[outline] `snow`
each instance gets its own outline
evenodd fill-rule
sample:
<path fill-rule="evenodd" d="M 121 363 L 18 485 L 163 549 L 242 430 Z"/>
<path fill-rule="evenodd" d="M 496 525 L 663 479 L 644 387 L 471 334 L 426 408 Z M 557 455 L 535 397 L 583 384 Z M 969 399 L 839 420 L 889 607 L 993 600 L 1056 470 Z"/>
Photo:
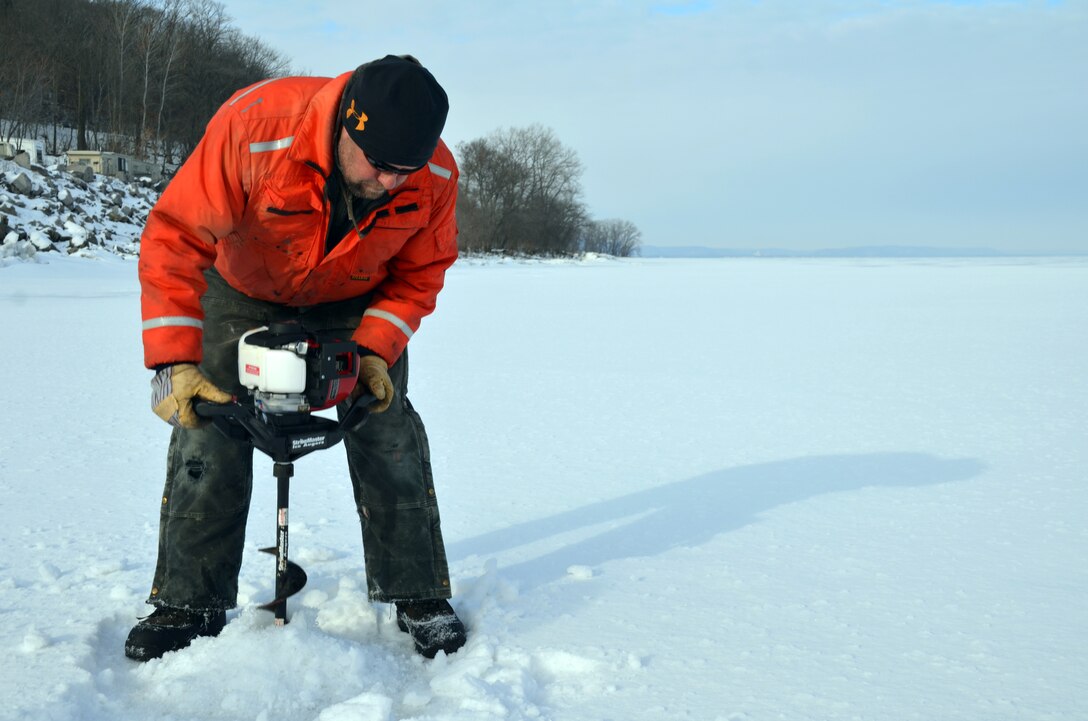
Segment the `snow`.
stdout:
<path fill-rule="evenodd" d="M 135 261 L 46 254 L 0 268 L 0 319 L 8 345 L 0 360 L 7 413 L 0 417 L 0 610 L 0 719 L 343 721 L 419 719 L 979 720 L 1088 719 L 1088 494 L 1082 470 L 1088 465 L 1088 259 L 858 260 L 609 260 L 557 263 L 464 261 L 452 268 L 437 310 L 412 341 L 412 400 L 427 421 L 458 608 L 470 628 L 469 644 L 455 655 L 418 658 L 387 607 L 366 602 L 359 532 L 340 448 L 308 456 L 297 463 L 291 510 L 292 555 L 309 573 L 308 587 L 291 599 L 292 623 L 280 629 L 256 605 L 272 597 L 273 560 L 257 550 L 274 539 L 272 464 L 259 457 L 239 605 L 221 636 L 141 666 L 124 658 L 122 647 L 151 583 L 168 428 L 149 413 L 149 372 L 142 370 Z"/>

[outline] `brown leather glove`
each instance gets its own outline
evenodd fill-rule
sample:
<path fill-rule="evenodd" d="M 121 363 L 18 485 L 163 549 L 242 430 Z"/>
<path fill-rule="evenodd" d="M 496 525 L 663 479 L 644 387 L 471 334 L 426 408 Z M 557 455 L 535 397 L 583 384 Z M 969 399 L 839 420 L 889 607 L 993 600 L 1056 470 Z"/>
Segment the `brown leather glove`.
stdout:
<path fill-rule="evenodd" d="M 359 381 L 353 393 L 353 398 L 368 390 L 378 400 L 370 406 L 370 413 L 381 413 L 389 408 L 395 395 L 395 391 L 388 372 L 388 364 L 380 357 L 376 355 L 366 355 L 359 360 Z"/>
<path fill-rule="evenodd" d="M 196 365 L 188 363 L 179 363 L 158 371 L 152 381 L 152 408 L 155 414 L 168 423 L 179 428 L 194 429 L 204 426 L 209 422 L 198 417 L 193 408 L 194 399 L 201 399 L 217 403 L 226 403 L 232 401 L 232 396 L 218 388 L 206 378 Z"/>

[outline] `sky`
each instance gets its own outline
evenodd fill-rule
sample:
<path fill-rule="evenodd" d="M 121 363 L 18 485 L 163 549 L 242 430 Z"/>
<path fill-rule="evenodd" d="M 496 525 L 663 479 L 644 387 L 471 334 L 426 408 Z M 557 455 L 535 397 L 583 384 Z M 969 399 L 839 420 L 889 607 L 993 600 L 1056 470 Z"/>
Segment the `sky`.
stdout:
<path fill-rule="evenodd" d="M 642 0 L 519 2 L 500 0 L 343 3 L 339 0 L 225 0 L 234 25 L 284 54 L 299 74 L 334 75 L 388 53 L 413 53 L 430 68 L 449 93 L 452 108 L 444 135 L 451 148 L 503 128 L 544 125 L 584 163 L 584 199 L 592 217 L 629 219 L 640 228 L 645 245 L 809 249 L 857 246 L 914 245 L 1021 252 L 1088 253 L 1088 2 L 903 0 L 693 1 Z"/>

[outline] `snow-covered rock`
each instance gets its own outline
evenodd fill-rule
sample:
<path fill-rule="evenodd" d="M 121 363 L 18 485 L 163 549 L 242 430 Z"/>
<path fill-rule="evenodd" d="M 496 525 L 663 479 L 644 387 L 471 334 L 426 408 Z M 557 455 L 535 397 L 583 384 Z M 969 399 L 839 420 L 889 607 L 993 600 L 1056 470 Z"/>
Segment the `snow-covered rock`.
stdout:
<path fill-rule="evenodd" d="M 38 251 L 45 251 L 54 250 L 52 239 L 48 235 L 39 229 L 35 229 L 30 232 L 28 240 Z"/>
<path fill-rule="evenodd" d="M 34 186 L 29 177 L 24 173 L 20 173 L 10 179 L 8 184 L 11 189 L 21 195 L 27 196 L 31 195 Z"/>
<path fill-rule="evenodd" d="M 32 260 L 43 263 L 53 254 L 73 254 L 94 257 L 112 255 L 131 257 L 138 254 L 140 235 L 148 214 L 160 194 L 149 180 L 127 183 L 118 179 L 95 175 L 88 166 L 33 166 L 29 173 L 10 160 L 0 160 L 0 212 L 4 220 L 3 230 L 4 246 L 2 257 L 4 263 Z"/>
<path fill-rule="evenodd" d="M 91 236 L 90 232 L 82 226 L 70 221 L 64 223 L 64 228 L 71 238 L 71 246 L 73 249 L 82 247 L 87 244 Z"/>
<path fill-rule="evenodd" d="M 0 246 L 0 265 L 6 264 L 6 261 L 16 260 L 33 260 L 37 253 L 36 247 L 30 242 L 19 237 L 17 233 L 13 231 L 7 234 Z"/>

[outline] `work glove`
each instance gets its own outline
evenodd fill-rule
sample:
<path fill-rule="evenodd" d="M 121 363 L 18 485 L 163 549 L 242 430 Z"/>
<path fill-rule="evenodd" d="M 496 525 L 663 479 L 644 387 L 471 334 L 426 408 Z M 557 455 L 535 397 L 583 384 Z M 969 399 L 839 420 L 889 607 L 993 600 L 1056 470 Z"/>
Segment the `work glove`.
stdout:
<path fill-rule="evenodd" d="M 152 408 L 155 414 L 168 423 L 176 427 L 188 429 L 195 429 L 206 425 L 207 421 L 197 416 L 193 406 L 194 398 L 219 403 L 228 403 L 233 397 L 217 387 L 203 375 L 196 365 L 188 363 L 180 363 L 160 369 L 152 380 Z"/>
<path fill-rule="evenodd" d="M 381 413 L 389 408 L 395 395 L 395 391 L 388 372 L 388 364 L 380 357 L 376 355 L 366 355 L 359 360 L 359 381 L 353 392 L 353 400 L 365 391 L 369 391 L 378 401 L 369 407 L 371 413 Z"/>

